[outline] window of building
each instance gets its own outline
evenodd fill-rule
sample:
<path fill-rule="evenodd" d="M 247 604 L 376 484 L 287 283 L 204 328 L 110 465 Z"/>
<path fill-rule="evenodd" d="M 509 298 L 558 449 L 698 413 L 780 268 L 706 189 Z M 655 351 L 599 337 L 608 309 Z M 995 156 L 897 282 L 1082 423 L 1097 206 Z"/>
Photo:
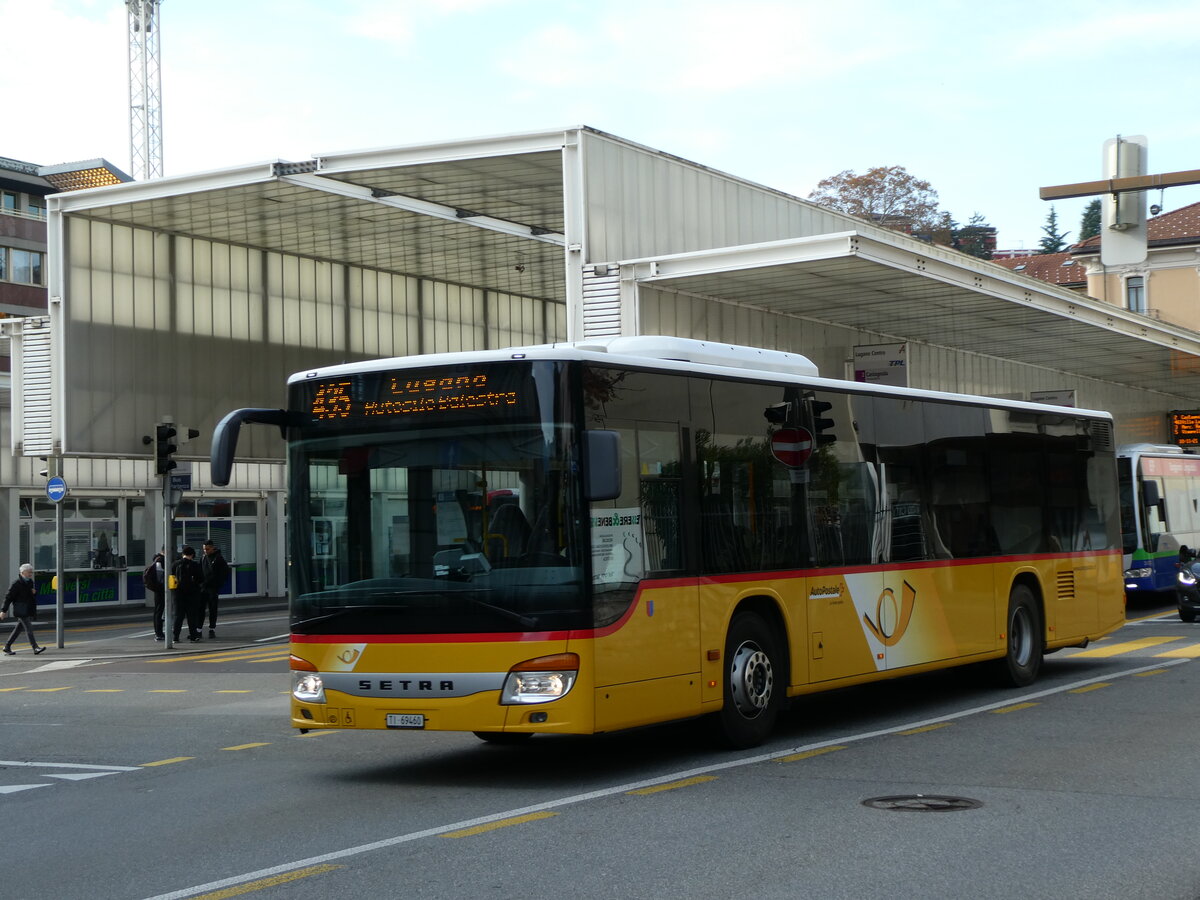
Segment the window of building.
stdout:
<path fill-rule="evenodd" d="M 0 212 L 9 213 L 14 213 L 17 211 L 19 198 L 17 194 L 9 191 L 0 191 Z"/>
<path fill-rule="evenodd" d="M 1126 279 L 1125 290 L 1126 294 L 1127 308 L 1131 311 L 1144 314 L 1147 310 L 1144 277 L 1140 276 L 1131 276 Z"/>
<path fill-rule="evenodd" d="M 43 284 L 43 253 L 12 248 L 0 247 L 0 280 L 15 282 L 40 286 Z"/>
<path fill-rule="evenodd" d="M 27 198 L 27 211 L 30 216 L 44 219 L 46 216 L 46 203 L 45 198 L 30 194 Z"/>

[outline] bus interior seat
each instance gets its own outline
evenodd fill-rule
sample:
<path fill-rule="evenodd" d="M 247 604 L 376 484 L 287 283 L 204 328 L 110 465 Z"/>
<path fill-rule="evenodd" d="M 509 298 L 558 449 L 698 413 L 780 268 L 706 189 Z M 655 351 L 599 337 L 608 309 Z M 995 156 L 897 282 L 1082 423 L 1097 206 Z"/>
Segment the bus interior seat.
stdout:
<path fill-rule="evenodd" d="M 503 503 L 495 511 L 489 525 L 485 540 L 490 561 L 494 564 L 507 560 L 511 561 L 517 559 L 526 552 L 531 530 L 528 522 L 518 505 L 514 503 Z"/>

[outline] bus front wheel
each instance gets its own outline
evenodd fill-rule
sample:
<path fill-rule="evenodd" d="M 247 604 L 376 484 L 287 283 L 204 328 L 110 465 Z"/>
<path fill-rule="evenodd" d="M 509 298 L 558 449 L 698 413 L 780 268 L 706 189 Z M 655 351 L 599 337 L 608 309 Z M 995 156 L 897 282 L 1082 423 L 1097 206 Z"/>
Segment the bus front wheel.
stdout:
<path fill-rule="evenodd" d="M 724 662 L 724 703 L 719 715 L 720 734 L 726 744 L 735 749 L 749 748 L 762 743 L 771 733 L 779 712 L 786 687 L 780 679 L 783 673 L 779 665 L 774 637 L 764 620 L 754 613 L 742 612 L 733 617 L 726 639 Z"/>
<path fill-rule="evenodd" d="M 1036 679 L 1043 659 L 1044 645 L 1039 606 L 1031 589 L 1026 584 L 1015 584 L 1010 593 L 1006 623 L 1007 650 L 1004 658 L 999 661 L 999 673 L 1004 684 L 1015 687 L 1025 687 Z"/>

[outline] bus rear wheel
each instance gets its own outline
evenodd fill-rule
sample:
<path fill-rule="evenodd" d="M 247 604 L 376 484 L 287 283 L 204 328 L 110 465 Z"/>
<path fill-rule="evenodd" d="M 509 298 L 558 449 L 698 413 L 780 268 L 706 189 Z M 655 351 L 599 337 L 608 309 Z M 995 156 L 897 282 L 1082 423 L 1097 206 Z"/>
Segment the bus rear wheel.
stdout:
<path fill-rule="evenodd" d="M 1015 584 L 1011 590 L 1006 621 L 1007 649 L 1005 657 L 999 661 L 998 672 L 1004 684 L 1015 687 L 1023 687 L 1032 683 L 1039 673 L 1044 653 L 1044 646 L 1040 610 L 1032 590 L 1026 584 Z"/>
<path fill-rule="evenodd" d="M 785 686 L 779 679 L 782 674 L 773 636 L 765 621 L 755 613 L 739 613 L 732 619 L 726 640 L 724 663 L 724 703 L 719 715 L 720 735 L 727 745 L 735 749 L 749 748 L 762 743 L 770 735 L 781 707 Z"/>

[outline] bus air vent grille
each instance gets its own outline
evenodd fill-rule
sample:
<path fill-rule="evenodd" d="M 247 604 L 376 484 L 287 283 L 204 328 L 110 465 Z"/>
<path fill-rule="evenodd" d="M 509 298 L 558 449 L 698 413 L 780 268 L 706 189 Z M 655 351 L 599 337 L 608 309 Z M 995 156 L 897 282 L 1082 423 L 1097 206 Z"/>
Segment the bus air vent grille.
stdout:
<path fill-rule="evenodd" d="M 1091 429 L 1094 445 L 1094 449 L 1102 451 L 1111 451 L 1115 449 L 1114 437 L 1112 423 L 1105 421 L 1093 421 Z"/>
<path fill-rule="evenodd" d="M 1075 598 L 1075 572 L 1072 570 L 1057 573 L 1057 593 L 1059 600 L 1069 600 Z"/>

